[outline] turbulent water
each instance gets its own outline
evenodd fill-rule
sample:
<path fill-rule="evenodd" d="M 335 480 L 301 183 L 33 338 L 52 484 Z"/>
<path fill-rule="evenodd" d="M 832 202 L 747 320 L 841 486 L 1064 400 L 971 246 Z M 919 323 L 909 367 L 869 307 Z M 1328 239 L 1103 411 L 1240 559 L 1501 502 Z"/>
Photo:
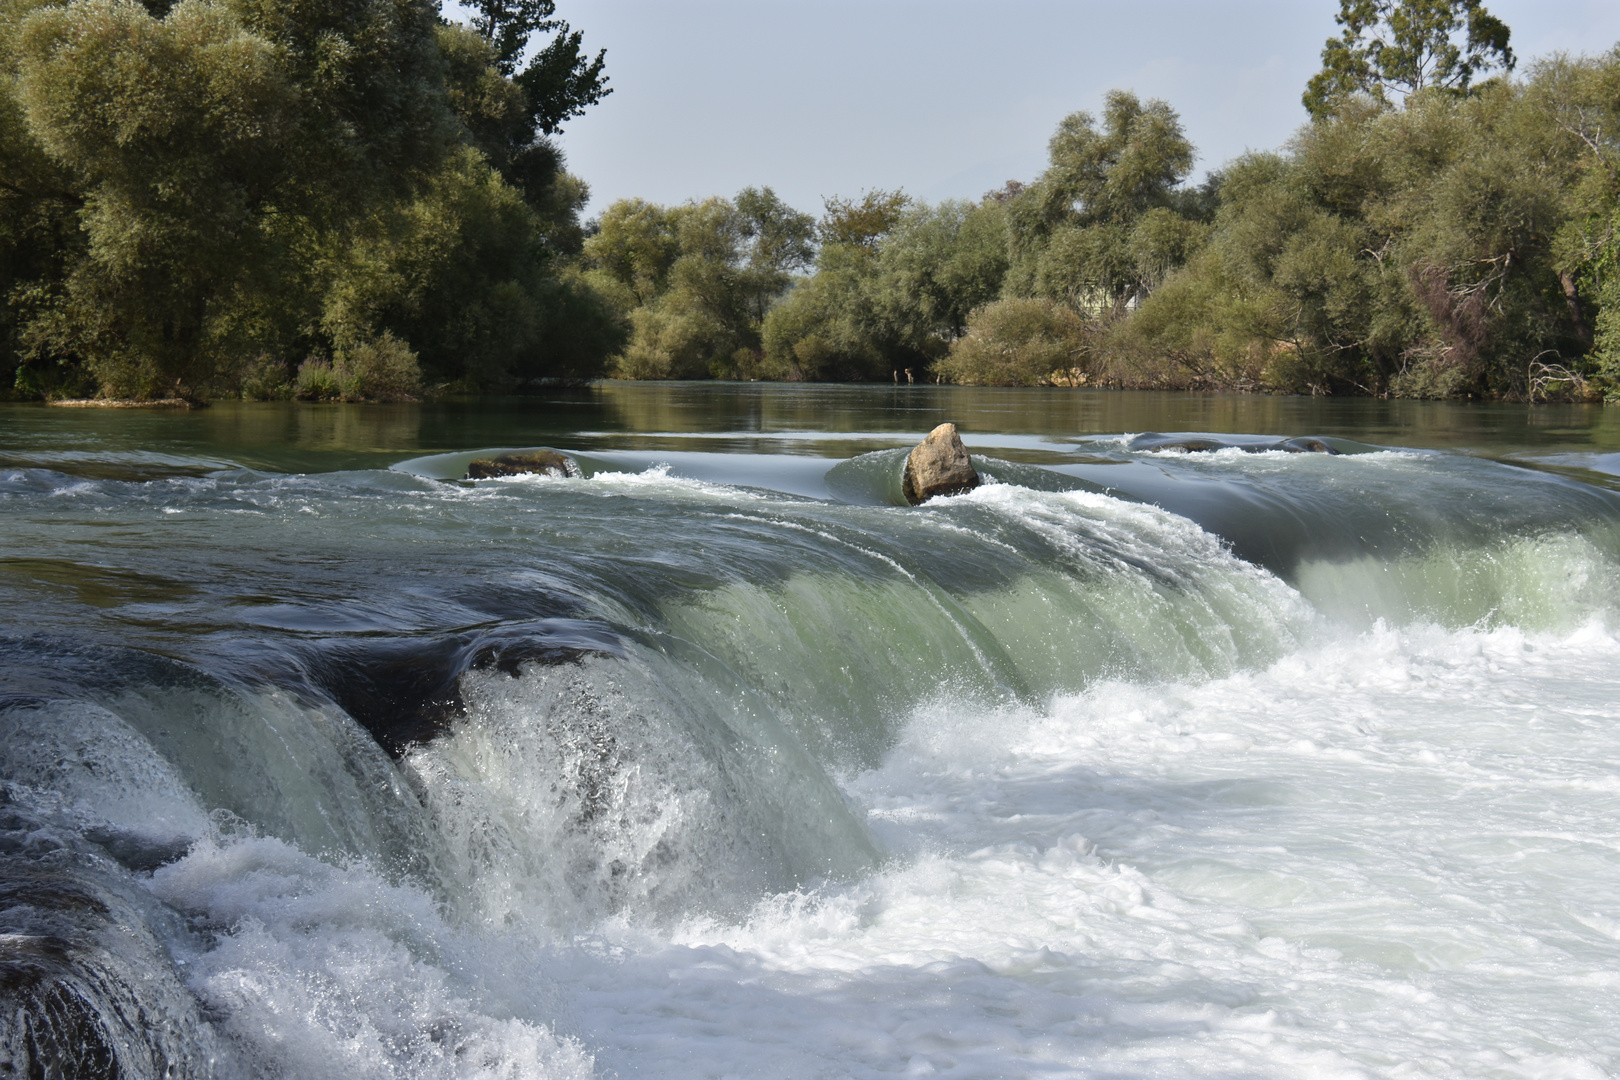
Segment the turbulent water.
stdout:
<path fill-rule="evenodd" d="M 1474 1077 L 1597 1078 L 1620 1073 L 1620 500 L 1604 411 L 1399 412 L 1394 405 L 1240 404 L 1216 417 L 1207 398 L 639 387 L 479 410 L 219 406 L 191 417 L 7 407 L 0 415 L 0 1075 L 96 1077 Z M 912 509 L 898 493 L 905 446 L 945 418 L 959 418 L 985 486 Z M 459 480 L 474 457 L 546 445 L 569 455 L 578 475 Z"/>

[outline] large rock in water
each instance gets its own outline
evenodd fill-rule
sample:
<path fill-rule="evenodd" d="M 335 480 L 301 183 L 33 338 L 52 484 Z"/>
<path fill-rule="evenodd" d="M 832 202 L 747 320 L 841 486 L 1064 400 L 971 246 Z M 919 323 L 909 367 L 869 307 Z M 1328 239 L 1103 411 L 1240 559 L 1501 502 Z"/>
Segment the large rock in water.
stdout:
<path fill-rule="evenodd" d="M 491 458 L 474 460 L 469 465 L 465 479 L 479 479 L 537 473 L 560 477 L 577 475 L 577 466 L 565 456 L 553 451 L 540 451 L 535 453 L 501 455 Z"/>
<path fill-rule="evenodd" d="M 954 423 L 947 422 L 936 427 L 907 457 L 903 482 L 904 495 L 913 506 L 935 496 L 960 494 L 976 488 L 981 481 L 971 462 Z"/>

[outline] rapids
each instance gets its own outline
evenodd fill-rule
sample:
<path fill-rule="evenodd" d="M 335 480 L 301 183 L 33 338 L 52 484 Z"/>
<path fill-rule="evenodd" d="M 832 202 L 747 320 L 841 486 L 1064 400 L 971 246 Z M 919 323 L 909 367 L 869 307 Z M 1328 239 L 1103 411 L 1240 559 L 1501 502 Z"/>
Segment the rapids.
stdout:
<path fill-rule="evenodd" d="M 0 1073 L 98 1077 L 1610 1077 L 1620 1065 L 1620 599 L 1620 424 L 1599 407 L 1430 406 L 1070 392 L 610 386 L 541 401 L 474 406 L 220 406 L 185 416 L 0 407 Z M 985 486 L 910 509 L 898 492 L 905 446 L 942 419 L 958 419 Z M 460 480 L 473 457 L 545 446 L 569 455 L 580 475 Z"/>

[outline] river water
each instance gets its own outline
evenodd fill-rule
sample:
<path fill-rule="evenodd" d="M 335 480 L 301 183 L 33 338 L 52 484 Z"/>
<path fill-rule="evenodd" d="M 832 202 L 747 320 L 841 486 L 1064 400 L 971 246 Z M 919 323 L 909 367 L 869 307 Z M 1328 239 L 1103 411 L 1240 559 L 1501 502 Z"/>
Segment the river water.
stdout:
<path fill-rule="evenodd" d="M 193 414 L 0 406 L 0 1072 L 93 1077 L 1474 1077 L 1599 1078 L 1620 1071 L 1620 410 L 1583 406 L 1498 406 L 1067 391 L 614 384 L 527 401 L 411 406 L 218 405 Z M 912 509 L 898 495 L 904 450 L 945 419 L 957 421 L 986 485 Z M 531 446 L 562 450 L 578 474 L 461 481 L 473 457 Z M 1281 437 L 1315 437 L 1338 453 L 1284 452 Z"/>

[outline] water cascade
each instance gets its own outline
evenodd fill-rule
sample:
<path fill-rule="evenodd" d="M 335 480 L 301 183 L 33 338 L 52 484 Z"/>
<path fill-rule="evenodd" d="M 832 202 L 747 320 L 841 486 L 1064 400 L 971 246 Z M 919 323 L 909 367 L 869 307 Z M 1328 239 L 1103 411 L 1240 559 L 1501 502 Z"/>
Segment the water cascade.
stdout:
<path fill-rule="evenodd" d="M 742 455 L 616 451 L 599 445 L 475 447 L 363 468 L 285 472 L 177 450 L 149 463 L 11 453 L 0 474 L 0 999 L 0 1068 L 20 1075 L 120 1077 L 1046 1076 L 1601 1077 L 1620 1067 L 1620 863 L 1617 859 L 1620 499 L 1599 484 L 1475 457 L 1318 437 L 1092 436 L 1064 461 L 975 453 L 981 488 L 911 508 L 900 489 L 903 447 L 772 467 Z M 568 471 L 463 480 L 469 461 L 545 448 L 568 457 Z"/>

